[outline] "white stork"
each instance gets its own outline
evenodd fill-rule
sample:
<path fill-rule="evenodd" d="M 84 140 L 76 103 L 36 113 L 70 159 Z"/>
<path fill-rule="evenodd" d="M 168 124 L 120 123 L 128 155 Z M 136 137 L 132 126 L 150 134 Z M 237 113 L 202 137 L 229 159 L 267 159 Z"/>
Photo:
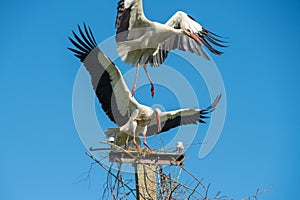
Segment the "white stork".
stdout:
<path fill-rule="evenodd" d="M 118 4 L 118 12 L 115 25 L 117 30 L 117 34 L 116 38 L 117 44 L 117 50 L 119 55 L 123 61 L 136 67 L 136 75 L 133 88 L 132 89 L 132 96 L 134 93 L 136 88 L 136 84 L 138 76 L 138 72 L 140 65 L 142 65 L 146 73 L 151 85 L 151 95 L 154 96 L 155 89 L 146 67 L 148 63 L 152 66 L 156 67 L 162 64 L 168 55 L 169 51 L 176 49 L 187 51 L 203 56 L 206 60 L 210 60 L 210 59 L 202 48 L 202 45 L 206 46 L 211 52 L 217 55 L 221 55 L 223 53 L 214 48 L 211 44 L 221 47 L 227 47 L 222 44 L 221 36 L 218 35 L 204 28 L 189 15 L 181 11 L 176 12 L 165 24 L 150 21 L 145 16 L 143 11 L 142 0 L 120 0 Z"/>
<path fill-rule="evenodd" d="M 146 136 L 150 136 L 156 134 L 167 131 L 178 126 L 190 124 L 205 123 L 204 119 L 208 117 L 206 115 L 213 111 L 221 98 L 220 94 L 211 106 L 203 110 L 199 109 L 183 109 L 167 112 L 162 112 L 158 109 L 153 109 L 150 107 L 138 103 L 129 90 L 124 80 L 120 71 L 110 59 L 104 55 L 98 47 L 90 28 L 87 28 L 84 23 L 84 30 L 78 26 L 80 36 L 73 31 L 73 33 L 75 40 L 68 38 L 77 49 L 67 48 L 76 54 L 74 55 L 79 58 L 91 76 L 92 85 L 98 99 L 104 111 L 111 120 L 120 127 L 107 129 L 106 134 L 108 137 L 113 136 L 116 138 L 115 144 L 122 147 L 126 142 L 133 140 L 133 144 L 137 147 L 139 146 L 136 140 L 141 133 L 144 139 L 144 145 L 151 149 L 146 141 Z"/>

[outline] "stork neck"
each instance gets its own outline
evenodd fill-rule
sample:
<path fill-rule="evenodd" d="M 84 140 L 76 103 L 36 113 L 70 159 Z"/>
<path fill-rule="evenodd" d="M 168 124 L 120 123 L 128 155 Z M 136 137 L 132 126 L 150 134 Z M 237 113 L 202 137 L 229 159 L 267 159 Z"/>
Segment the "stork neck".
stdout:
<path fill-rule="evenodd" d="M 144 24 L 146 26 L 144 27 L 151 26 L 151 22 L 152 23 L 145 15 L 143 7 L 143 0 L 136 0 L 138 3 L 137 12 L 139 13 L 140 21 L 141 19 Z"/>
<path fill-rule="evenodd" d="M 184 29 L 177 29 L 173 28 L 174 32 L 179 35 L 186 35 L 183 30 Z"/>
<path fill-rule="evenodd" d="M 138 5 L 139 5 L 138 9 L 142 11 L 143 11 L 143 0 L 137 0 Z"/>
<path fill-rule="evenodd" d="M 137 12 L 141 15 L 139 16 L 146 17 L 144 16 L 143 5 L 143 1 L 141 0 L 135 0 L 137 3 Z"/>

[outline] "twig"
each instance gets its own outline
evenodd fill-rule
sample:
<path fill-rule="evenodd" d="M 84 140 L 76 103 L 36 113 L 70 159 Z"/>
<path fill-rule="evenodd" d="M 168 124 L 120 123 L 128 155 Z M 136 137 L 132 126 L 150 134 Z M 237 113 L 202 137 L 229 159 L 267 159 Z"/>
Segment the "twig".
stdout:
<path fill-rule="evenodd" d="M 187 199 L 189 200 L 195 192 L 198 187 L 200 184 L 199 182 L 192 192 L 188 197 Z"/>
<path fill-rule="evenodd" d="M 194 178 L 203 188 L 205 190 L 207 190 L 207 187 L 202 183 L 203 179 L 199 180 L 201 179 L 198 178 L 193 174 L 186 169 L 182 166 L 181 168 L 188 174 Z"/>
<path fill-rule="evenodd" d="M 128 185 L 124 183 L 124 181 L 119 179 L 119 177 L 118 177 L 109 171 L 109 169 L 108 169 L 101 163 L 88 152 L 84 153 L 88 156 L 98 164 L 106 171 L 111 174 L 114 178 L 118 179 L 122 184 L 124 184 L 125 187 L 130 190 L 130 194 L 131 192 L 136 199 L 136 196 L 133 189 L 128 186 Z"/>
<path fill-rule="evenodd" d="M 93 168 L 93 165 L 97 163 L 95 162 L 94 162 L 90 164 L 89 170 L 81 175 L 80 176 L 86 175 L 86 177 L 74 183 L 75 184 L 77 184 L 86 181 L 84 182 L 88 181 L 88 188 L 90 188 L 90 174 Z"/>
<path fill-rule="evenodd" d="M 262 190 L 263 191 L 259 191 L 259 190 L 258 188 L 255 195 L 254 195 L 243 198 L 242 200 L 245 200 L 258 199 L 258 195 L 259 196 L 265 193 L 272 188 L 270 186 L 270 188 Z"/>
<path fill-rule="evenodd" d="M 171 199 L 172 195 L 179 186 L 180 188 L 180 184 L 177 184 L 170 192 L 168 196 L 168 199 Z"/>

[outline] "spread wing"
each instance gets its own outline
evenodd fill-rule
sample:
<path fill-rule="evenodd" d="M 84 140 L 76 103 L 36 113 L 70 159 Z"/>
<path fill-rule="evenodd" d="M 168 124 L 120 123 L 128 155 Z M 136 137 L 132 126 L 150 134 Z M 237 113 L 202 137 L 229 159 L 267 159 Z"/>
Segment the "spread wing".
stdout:
<path fill-rule="evenodd" d="M 162 128 L 160 132 L 157 132 L 157 123 L 148 125 L 147 136 L 149 136 L 165 132 L 173 128 L 184 125 L 203 123 L 207 123 L 203 120 L 210 117 L 206 116 L 213 111 L 214 111 L 217 105 L 221 98 L 221 95 L 218 95 L 214 101 L 210 106 L 205 109 L 183 109 L 167 112 L 162 112 L 160 115 Z"/>
<path fill-rule="evenodd" d="M 79 34 L 77 34 L 72 30 L 74 39 L 69 37 L 69 39 L 75 48 L 67 48 L 76 54 L 74 55 L 79 58 L 89 73 L 91 77 L 93 88 L 100 103 L 104 111 L 110 119 L 111 121 L 115 122 L 118 126 L 122 126 L 128 121 L 129 117 L 133 110 L 140 106 L 140 105 L 132 96 L 119 70 L 113 62 L 107 57 L 103 53 L 98 47 L 93 35 L 91 29 L 86 27 L 85 23 L 83 30 L 79 25 L 78 28 Z"/>
<path fill-rule="evenodd" d="M 188 51 L 203 56 L 207 60 L 211 60 L 202 48 L 203 44 L 207 48 L 214 54 L 219 55 L 224 53 L 216 49 L 212 46 L 224 47 L 228 46 L 223 45 L 224 41 L 221 40 L 222 37 L 206 29 L 196 22 L 194 18 L 185 13 L 181 11 L 178 11 L 170 18 L 166 24 L 167 25 L 176 29 L 181 29 L 186 30 L 193 34 L 199 39 L 200 43 L 189 37 L 185 35 L 176 35 L 172 36 L 160 45 L 156 53 L 153 57 L 150 63 L 155 66 L 158 66 L 164 62 L 168 55 L 169 51 L 176 49 L 179 49 L 184 51 Z"/>
<path fill-rule="evenodd" d="M 142 6 L 142 0 L 119 0 L 117 9 L 118 11 L 116 19 L 115 28 L 117 29 L 116 36 L 116 41 L 118 42 L 122 42 L 128 40 L 129 34 L 134 34 L 129 37 L 132 38 L 137 38 L 138 36 L 139 35 L 135 35 L 139 33 L 138 31 L 132 32 L 129 31 L 136 28 L 141 28 L 149 25 L 148 21 L 144 15 L 143 9 Z"/>

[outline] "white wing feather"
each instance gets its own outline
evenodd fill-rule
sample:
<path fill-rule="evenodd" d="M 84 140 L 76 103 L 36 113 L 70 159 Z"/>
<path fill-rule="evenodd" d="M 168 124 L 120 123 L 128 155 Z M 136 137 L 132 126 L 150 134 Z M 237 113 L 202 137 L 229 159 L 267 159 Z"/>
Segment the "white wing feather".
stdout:
<path fill-rule="evenodd" d="M 185 13 L 181 11 L 177 11 L 166 23 L 166 25 L 173 27 L 176 27 L 178 24 L 181 28 L 182 29 L 188 29 L 192 32 L 195 33 L 199 32 L 203 30 L 203 27 L 198 23 L 191 18 Z"/>
<path fill-rule="evenodd" d="M 162 123 L 163 122 L 164 122 L 168 120 L 173 119 L 179 116 L 184 117 L 193 116 L 197 114 L 202 110 L 199 109 L 181 109 L 177 110 L 165 112 L 162 112 L 160 115 Z"/>

